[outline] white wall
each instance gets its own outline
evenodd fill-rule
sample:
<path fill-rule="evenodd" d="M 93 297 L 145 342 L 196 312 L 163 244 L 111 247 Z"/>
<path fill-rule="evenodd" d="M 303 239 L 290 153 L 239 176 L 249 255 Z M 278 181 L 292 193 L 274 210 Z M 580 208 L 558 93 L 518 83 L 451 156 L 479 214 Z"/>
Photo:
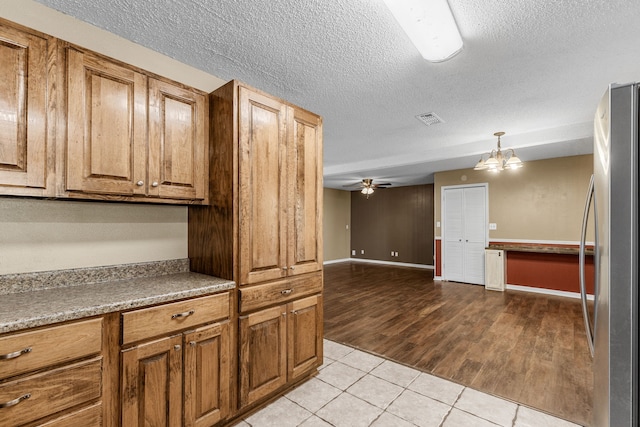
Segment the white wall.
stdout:
<path fill-rule="evenodd" d="M 187 258 L 187 208 L 183 206 L 170 206 L 97 202 L 58 201 L 0 197 L 0 275 L 4 274 L 120 264 L 182 258 Z M 30 0 L 0 0 L 0 17 L 60 38 L 208 92 L 212 91 L 225 83 L 221 79 L 196 69 Z"/>
<path fill-rule="evenodd" d="M 187 258 L 187 208 L 179 206 L 157 206 L 136 204 L 59 201 L 16 198 L 0 198 L 0 274 L 31 272 L 183 258 Z"/>

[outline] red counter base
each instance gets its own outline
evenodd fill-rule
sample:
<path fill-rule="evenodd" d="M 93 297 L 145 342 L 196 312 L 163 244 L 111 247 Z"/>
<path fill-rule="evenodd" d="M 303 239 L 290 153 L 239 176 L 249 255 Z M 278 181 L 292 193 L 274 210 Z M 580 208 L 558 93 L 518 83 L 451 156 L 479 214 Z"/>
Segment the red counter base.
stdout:
<path fill-rule="evenodd" d="M 578 255 L 523 252 L 507 251 L 506 256 L 507 263 L 506 270 L 506 283 L 510 285 L 516 285 L 570 292 L 580 293 L 579 280 L 579 262 Z M 593 294 L 594 273 L 593 256 L 587 256 L 585 262 L 585 274 L 587 293 Z"/>
<path fill-rule="evenodd" d="M 506 276 L 505 280 L 507 285 L 513 285 L 567 292 L 579 293 L 579 258 L 577 254 L 577 246 L 562 244 L 555 245 L 551 244 L 545 245 L 530 243 L 512 243 L 490 242 L 494 245 L 504 244 L 515 249 L 513 250 L 505 250 L 506 256 Z M 587 254 L 585 262 L 585 274 L 587 293 L 594 294 L 594 273 L 593 256 Z M 441 259 L 442 251 L 440 239 L 435 239 L 435 257 L 434 264 L 436 277 L 441 277 Z M 576 253 L 553 253 L 553 249 L 569 250 Z M 518 247 L 522 250 L 527 249 L 523 252 L 519 251 L 513 247 Z M 540 252 L 536 252 L 539 248 Z"/>

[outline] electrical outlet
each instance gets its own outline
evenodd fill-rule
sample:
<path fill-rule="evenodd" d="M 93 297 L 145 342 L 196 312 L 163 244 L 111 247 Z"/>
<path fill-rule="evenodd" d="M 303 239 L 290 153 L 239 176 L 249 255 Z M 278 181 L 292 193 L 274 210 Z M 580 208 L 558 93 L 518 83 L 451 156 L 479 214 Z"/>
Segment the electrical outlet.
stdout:
<path fill-rule="evenodd" d="M 363 248 L 361 251 L 362 256 L 363 255 L 365 254 L 365 250 Z"/>
<path fill-rule="evenodd" d="M 391 255 L 393 258 L 394 254 L 394 251 L 391 251 Z"/>
<path fill-rule="evenodd" d="M 349 228 L 349 224 L 346 224 L 346 230 L 350 229 Z"/>
<path fill-rule="evenodd" d="M 356 254 L 356 250 L 352 250 L 351 253 L 352 256 L 355 256 Z"/>
<path fill-rule="evenodd" d="M 398 252 L 396 251 L 394 256 L 397 257 L 398 257 Z"/>

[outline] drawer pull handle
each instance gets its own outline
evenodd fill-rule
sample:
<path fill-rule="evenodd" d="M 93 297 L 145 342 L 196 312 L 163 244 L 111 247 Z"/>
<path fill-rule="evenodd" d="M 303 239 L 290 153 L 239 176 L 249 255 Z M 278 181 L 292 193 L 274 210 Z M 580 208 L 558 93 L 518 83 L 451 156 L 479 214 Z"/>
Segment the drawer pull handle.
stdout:
<path fill-rule="evenodd" d="M 25 400 L 30 398 L 32 394 L 28 393 L 17 398 L 7 402 L 1 403 L 0 404 L 0 409 L 14 406 Z"/>
<path fill-rule="evenodd" d="M 293 289 L 284 289 L 286 290 L 282 290 L 281 293 L 283 295 L 287 295 L 292 293 L 293 291 Z"/>
<path fill-rule="evenodd" d="M 13 359 L 18 357 L 24 354 L 29 353 L 32 351 L 32 347 L 28 347 L 21 350 L 6 354 L 2 355 L 0 355 L 0 360 L 4 360 Z"/>
<path fill-rule="evenodd" d="M 171 316 L 171 319 L 184 318 L 194 314 L 195 312 L 195 310 L 188 310 L 190 311 L 175 314 Z"/>

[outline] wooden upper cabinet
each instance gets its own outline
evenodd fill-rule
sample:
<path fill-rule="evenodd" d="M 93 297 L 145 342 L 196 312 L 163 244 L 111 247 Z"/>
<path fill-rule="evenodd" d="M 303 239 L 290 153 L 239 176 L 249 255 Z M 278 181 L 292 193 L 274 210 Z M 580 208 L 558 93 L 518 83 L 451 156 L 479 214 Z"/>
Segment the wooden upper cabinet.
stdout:
<path fill-rule="evenodd" d="M 290 137 L 289 150 L 290 201 L 289 230 L 288 264 L 290 276 L 322 270 L 322 222 L 321 218 L 323 194 L 322 189 L 323 172 L 322 167 L 322 125 L 320 117 L 316 115 L 303 110 L 291 108 L 288 116 L 293 118 L 289 122 L 291 127 L 289 133 Z"/>
<path fill-rule="evenodd" d="M 67 117 L 66 190 L 117 195 L 146 195 L 147 160 L 146 153 L 146 77 L 140 73 L 85 52 L 67 49 L 68 112 Z"/>
<path fill-rule="evenodd" d="M 322 127 L 320 117 L 306 111 L 292 107 L 279 100 L 240 86 L 238 92 L 239 177 L 240 284 L 252 284 L 320 270 L 322 266 L 321 210 L 322 196 Z"/>
<path fill-rule="evenodd" d="M 205 193 L 205 161 L 205 144 L 207 105 L 205 96 L 161 80 L 149 78 L 149 178 L 150 182 L 149 195 L 156 197 L 180 199 L 205 199 Z"/>
<path fill-rule="evenodd" d="M 202 203 L 206 198 L 206 191 L 208 168 L 206 163 L 207 115 L 208 102 L 204 94 L 175 83 L 150 77 L 138 70 L 87 51 L 82 51 L 69 47 L 67 51 L 67 83 L 68 87 L 66 175 L 65 195 L 72 197 L 89 197 L 93 194 L 100 198 L 127 196 L 121 200 L 129 200 L 177 203 Z"/>
<path fill-rule="evenodd" d="M 44 35 L 36 35 L 0 21 L 0 194 L 43 196 L 53 195 L 53 163 L 49 157 L 52 150 L 47 134 L 48 124 L 47 94 L 49 89 L 47 55 L 52 40 Z"/>
<path fill-rule="evenodd" d="M 244 87 L 239 87 L 239 101 L 239 211 L 240 283 L 248 284 L 286 277 L 287 273 L 287 166 L 287 141 L 286 122 L 287 106 L 280 101 L 250 90 Z"/>

